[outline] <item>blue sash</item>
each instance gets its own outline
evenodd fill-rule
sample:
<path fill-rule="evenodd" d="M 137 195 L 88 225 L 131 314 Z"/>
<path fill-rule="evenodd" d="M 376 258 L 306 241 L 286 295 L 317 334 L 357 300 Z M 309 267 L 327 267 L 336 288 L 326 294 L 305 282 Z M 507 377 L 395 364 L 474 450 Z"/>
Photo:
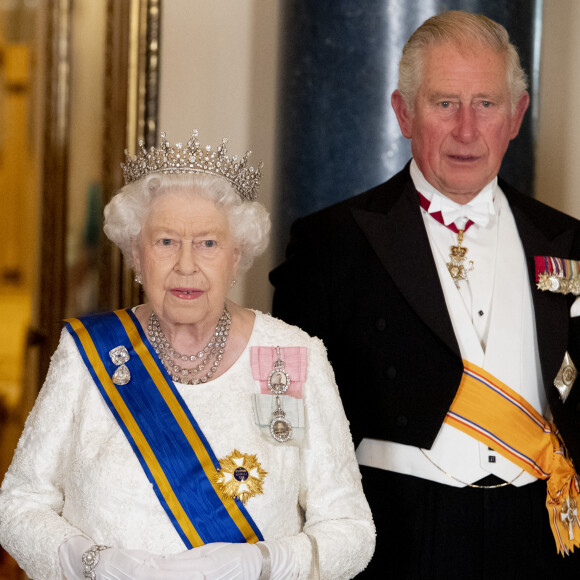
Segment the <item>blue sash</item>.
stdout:
<path fill-rule="evenodd" d="M 113 312 L 65 320 L 67 328 L 73 337 L 86 365 L 103 397 L 131 445 L 168 516 L 188 549 L 216 541 L 254 543 L 263 539 L 262 534 L 239 499 L 221 498 L 213 482 L 220 465 L 209 444 L 145 336 L 140 325 L 131 310 L 118 310 Z M 118 386 L 111 379 L 117 367 L 109 357 L 109 351 L 121 345 L 126 347 L 130 358 L 126 364 L 131 377 L 127 384 Z"/>

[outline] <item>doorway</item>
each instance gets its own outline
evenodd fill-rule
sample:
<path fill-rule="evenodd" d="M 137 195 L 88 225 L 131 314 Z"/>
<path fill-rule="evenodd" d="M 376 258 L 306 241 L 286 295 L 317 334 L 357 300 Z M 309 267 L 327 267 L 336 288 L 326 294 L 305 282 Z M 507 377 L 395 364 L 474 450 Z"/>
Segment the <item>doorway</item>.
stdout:
<path fill-rule="evenodd" d="M 135 150 L 139 138 L 149 142 L 156 132 L 157 69 L 152 70 L 158 48 L 155 30 L 159 29 L 160 0 L 0 0 L 0 233 L 0 468 L 0 482 L 8 468 L 25 420 L 35 400 L 59 340 L 63 318 L 127 306 L 133 303 L 138 292 L 124 269 L 120 253 L 101 237 L 102 208 L 122 184 L 121 163 L 124 149 Z M 27 578 L 9 555 L 0 548 L 0 580 Z"/>

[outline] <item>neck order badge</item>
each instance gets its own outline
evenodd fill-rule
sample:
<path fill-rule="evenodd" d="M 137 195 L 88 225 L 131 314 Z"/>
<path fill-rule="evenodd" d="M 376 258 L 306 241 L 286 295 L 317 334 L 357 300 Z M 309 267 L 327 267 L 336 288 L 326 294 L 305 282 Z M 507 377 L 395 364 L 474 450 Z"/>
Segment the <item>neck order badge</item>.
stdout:
<path fill-rule="evenodd" d="M 473 260 L 465 264 L 466 256 L 468 249 L 462 245 L 464 233 L 475 223 L 469 219 L 462 229 L 458 229 L 455 223 L 445 224 L 441 211 L 428 214 L 437 221 L 458 235 L 457 244 L 450 247 L 450 262 L 447 263 L 448 270 L 457 288 L 459 288 L 460 281 L 468 281 L 468 272 L 473 270 Z M 430 201 L 424 196 L 418 192 L 421 207 L 428 212 L 430 205 Z"/>

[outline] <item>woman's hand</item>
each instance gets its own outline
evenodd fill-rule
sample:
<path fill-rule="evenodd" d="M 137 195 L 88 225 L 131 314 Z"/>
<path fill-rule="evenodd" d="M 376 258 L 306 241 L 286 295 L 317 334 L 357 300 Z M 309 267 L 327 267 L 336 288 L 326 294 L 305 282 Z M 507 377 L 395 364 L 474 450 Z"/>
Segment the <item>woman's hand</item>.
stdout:
<path fill-rule="evenodd" d="M 264 560 L 260 549 L 256 544 L 216 542 L 168 556 L 158 556 L 145 551 L 111 548 L 98 552 L 99 558 L 98 564 L 94 568 L 96 580 L 257 580 L 260 576 Z M 82 555 L 95 544 L 92 540 L 80 535 L 68 539 L 59 547 L 59 557 L 64 577 L 68 580 L 83 578 Z M 271 576 L 266 576 L 274 580 L 297 578 L 297 569 L 291 551 L 276 541 L 263 542 L 272 558 L 267 567 L 271 569 Z"/>
<path fill-rule="evenodd" d="M 298 577 L 298 568 L 292 551 L 281 542 L 274 540 L 260 542 L 261 550 L 256 544 L 219 542 L 207 544 L 201 547 L 177 554 L 173 558 L 191 561 L 191 566 L 197 571 L 202 572 L 204 580 L 256 580 L 263 577 L 272 580 L 291 580 Z"/>
<path fill-rule="evenodd" d="M 103 551 L 98 552 L 99 560 L 94 569 L 97 580 L 136 580 L 140 579 L 155 580 L 204 580 L 206 577 L 195 569 L 187 559 L 168 558 L 157 556 L 141 550 L 129 550 L 113 548 L 109 548 Z M 59 549 L 59 557 L 63 574 L 67 580 L 76 580 L 84 578 L 84 567 L 82 563 L 82 555 L 95 544 L 85 536 L 74 536 L 62 543 Z"/>
<path fill-rule="evenodd" d="M 191 568 L 202 574 L 203 580 L 258 580 L 262 567 L 262 555 L 256 544 L 215 542 L 184 552 L 169 557 L 177 560 L 188 561 Z"/>

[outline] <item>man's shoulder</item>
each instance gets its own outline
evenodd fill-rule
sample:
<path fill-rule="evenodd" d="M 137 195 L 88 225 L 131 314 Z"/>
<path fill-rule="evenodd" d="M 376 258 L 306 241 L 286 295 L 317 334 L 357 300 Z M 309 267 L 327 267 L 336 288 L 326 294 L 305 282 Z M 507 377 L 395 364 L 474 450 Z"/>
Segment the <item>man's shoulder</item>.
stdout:
<path fill-rule="evenodd" d="M 560 231 L 564 229 L 580 230 L 580 220 L 530 196 L 522 193 L 500 179 L 499 184 L 507 199 L 513 211 L 520 211 L 541 229 Z"/>
<path fill-rule="evenodd" d="M 382 213 L 387 213 L 392 206 L 408 187 L 412 186 L 408 165 L 404 169 L 387 180 L 361 193 L 357 194 L 303 217 L 299 221 L 310 223 L 325 223 L 329 224 L 351 219 L 352 212 L 356 210 L 363 210 Z"/>

